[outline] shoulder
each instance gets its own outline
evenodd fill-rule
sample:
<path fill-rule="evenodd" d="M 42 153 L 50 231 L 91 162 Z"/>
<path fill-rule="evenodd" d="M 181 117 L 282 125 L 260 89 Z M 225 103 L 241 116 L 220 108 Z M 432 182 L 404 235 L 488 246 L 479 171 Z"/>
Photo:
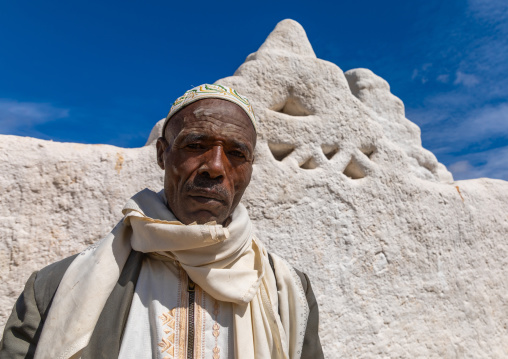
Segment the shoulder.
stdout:
<path fill-rule="evenodd" d="M 291 267 L 296 273 L 300 280 L 302 284 L 304 292 L 307 294 L 310 287 L 310 283 L 309 279 L 307 275 L 296 268 L 295 267 Z M 280 260 L 284 260 L 276 255 L 269 252 L 267 252 L 270 265 L 274 274 L 276 273 L 275 267 L 273 259 L 274 257 L 279 259 Z M 288 267 L 290 265 L 285 261 L 283 262 L 285 262 Z"/>
<path fill-rule="evenodd" d="M 300 279 L 304 291 L 308 306 L 309 311 L 303 344 L 302 348 L 301 359 L 323 359 L 323 354 L 319 336 L 319 311 L 317 302 L 311 286 L 309 278 L 306 274 L 295 268 L 291 267 Z M 272 255 L 276 262 L 277 261 L 282 259 L 275 255 L 269 254 L 269 260 Z M 270 262 L 275 275 L 275 269 L 273 265 L 273 258 Z M 288 267 L 290 265 L 285 262 Z"/>
<path fill-rule="evenodd" d="M 300 279 L 301 282 L 305 293 L 307 294 L 310 287 L 310 281 L 307 275 L 296 268 L 293 267 L 294 270 Z"/>
<path fill-rule="evenodd" d="M 2 340 L 0 342 L 0 357 L 17 358 L 29 358 L 33 357 L 44 322 L 47 310 L 49 307 L 54 294 L 66 270 L 75 257 L 73 256 L 54 263 L 31 275 L 27 282 L 23 291 L 16 302 L 10 316 L 7 320 Z"/>
<path fill-rule="evenodd" d="M 38 308 L 41 313 L 44 313 L 48 307 L 67 269 L 78 254 L 76 254 L 49 265 L 37 272 L 33 286 L 34 290 L 34 294 Z"/>
<path fill-rule="evenodd" d="M 319 336 L 319 312 L 318 305 L 307 275 L 295 268 L 294 269 L 301 280 L 309 307 L 309 312 L 303 345 L 302 348 L 301 359 L 323 359 L 324 355 L 322 349 Z"/>

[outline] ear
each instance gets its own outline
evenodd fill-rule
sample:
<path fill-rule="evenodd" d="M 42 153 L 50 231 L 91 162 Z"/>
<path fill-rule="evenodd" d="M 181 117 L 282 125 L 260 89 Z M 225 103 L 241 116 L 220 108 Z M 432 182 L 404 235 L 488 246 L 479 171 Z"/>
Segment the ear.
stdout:
<path fill-rule="evenodd" d="M 169 145 L 167 141 L 164 137 L 159 137 L 157 140 L 156 146 L 157 152 L 157 162 L 160 168 L 163 170 L 165 169 L 164 162 L 164 153 L 166 149 L 167 149 Z"/>

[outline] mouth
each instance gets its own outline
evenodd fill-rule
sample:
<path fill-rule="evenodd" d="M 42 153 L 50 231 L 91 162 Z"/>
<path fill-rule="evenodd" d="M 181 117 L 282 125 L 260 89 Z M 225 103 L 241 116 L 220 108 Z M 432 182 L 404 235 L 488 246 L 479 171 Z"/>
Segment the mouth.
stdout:
<path fill-rule="evenodd" d="M 195 190 L 188 194 L 192 199 L 200 203 L 203 203 L 218 202 L 222 204 L 226 204 L 227 202 L 223 195 L 214 191 L 206 190 Z"/>

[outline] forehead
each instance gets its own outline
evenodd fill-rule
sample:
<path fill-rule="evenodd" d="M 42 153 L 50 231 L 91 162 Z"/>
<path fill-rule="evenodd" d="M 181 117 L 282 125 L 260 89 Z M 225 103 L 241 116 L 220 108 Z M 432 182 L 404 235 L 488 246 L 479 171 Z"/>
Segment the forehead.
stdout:
<path fill-rule="evenodd" d="M 193 133 L 200 134 L 204 134 L 208 137 L 222 137 L 250 143 L 254 148 L 256 140 L 256 132 L 252 123 L 249 117 L 241 107 L 229 101 L 218 99 L 202 99 L 187 106 L 174 115 L 169 122 L 166 131 L 166 136 L 178 137 Z"/>

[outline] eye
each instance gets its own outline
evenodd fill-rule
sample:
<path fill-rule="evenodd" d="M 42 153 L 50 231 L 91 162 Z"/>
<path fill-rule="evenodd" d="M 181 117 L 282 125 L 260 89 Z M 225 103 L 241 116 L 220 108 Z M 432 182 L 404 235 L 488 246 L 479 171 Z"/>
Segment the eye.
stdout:
<path fill-rule="evenodd" d="M 239 158 L 244 158 L 246 157 L 244 153 L 240 151 L 236 150 L 231 150 L 233 151 L 229 151 L 229 155 Z"/>
<path fill-rule="evenodd" d="M 200 145 L 202 144 L 196 143 L 189 143 L 191 144 L 187 144 L 186 147 L 190 149 L 201 149 L 204 148 Z"/>

